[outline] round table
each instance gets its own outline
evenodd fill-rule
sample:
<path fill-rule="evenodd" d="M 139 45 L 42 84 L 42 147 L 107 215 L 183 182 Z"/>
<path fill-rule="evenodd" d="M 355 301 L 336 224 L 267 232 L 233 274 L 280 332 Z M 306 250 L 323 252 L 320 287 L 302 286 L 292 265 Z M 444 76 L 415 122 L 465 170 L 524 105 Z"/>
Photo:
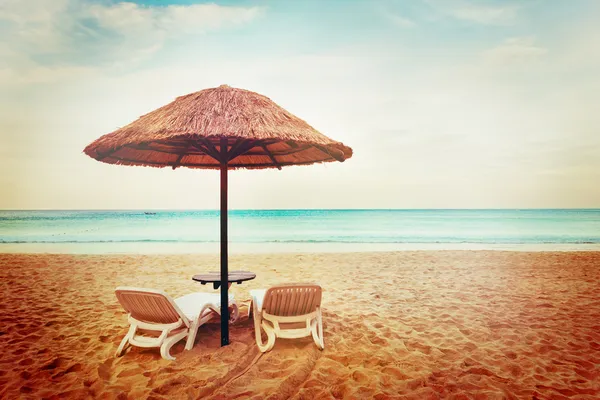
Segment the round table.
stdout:
<path fill-rule="evenodd" d="M 199 282 L 203 285 L 209 283 L 213 283 L 214 289 L 218 289 L 221 284 L 221 276 L 220 272 L 211 272 L 199 274 L 193 276 L 192 279 Z M 245 281 L 251 280 L 255 278 L 256 274 L 252 272 L 246 271 L 241 271 L 229 271 L 228 276 L 228 283 L 230 287 L 233 282 L 240 284 Z"/>

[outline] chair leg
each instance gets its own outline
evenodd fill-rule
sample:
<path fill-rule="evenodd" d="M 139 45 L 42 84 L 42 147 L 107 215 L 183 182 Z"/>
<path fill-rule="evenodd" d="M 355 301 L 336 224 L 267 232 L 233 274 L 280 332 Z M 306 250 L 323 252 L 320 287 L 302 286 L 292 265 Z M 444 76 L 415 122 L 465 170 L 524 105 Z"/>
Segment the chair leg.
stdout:
<path fill-rule="evenodd" d="M 123 355 L 125 351 L 129 346 L 129 337 L 130 336 L 126 335 L 121 342 L 116 352 L 116 357 L 119 357 Z"/>
<path fill-rule="evenodd" d="M 185 348 L 187 350 L 191 350 L 193 347 L 197 333 L 197 332 L 199 328 L 200 322 L 199 318 L 191 322 L 190 326 Z"/>
<path fill-rule="evenodd" d="M 134 336 L 137 329 L 136 324 L 131 324 L 127 334 L 126 335 L 122 340 L 116 352 L 116 357 L 119 357 L 123 355 L 125 351 L 129 346 L 129 340 Z"/>
<path fill-rule="evenodd" d="M 170 360 L 175 360 L 175 357 L 170 355 L 170 350 L 173 346 L 175 344 L 190 334 L 191 333 L 187 330 L 184 331 L 169 337 L 165 339 L 160 347 L 160 353 L 163 359 Z"/>
<path fill-rule="evenodd" d="M 317 312 L 317 318 L 313 321 L 311 330 L 312 332 L 312 337 L 319 349 L 324 350 L 323 330 L 322 317 L 320 307 Z"/>
<path fill-rule="evenodd" d="M 260 351 L 264 353 L 272 349 L 275 343 L 275 334 L 273 330 L 267 329 L 265 327 L 265 332 L 267 333 L 268 339 L 266 344 L 263 344 L 261 333 L 262 321 L 261 314 L 258 310 L 254 310 L 254 317 L 255 339 Z M 254 308 L 256 305 L 254 303 Z"/>
<path fill-rule="evenodd" d="M 276 337 L 274 331 L 266 326 L 261 324 L 260 318 L 257 318 L 255 313 L 255 319 L 254 317 L 255 325 L 255 336 L 257 345 L 260 351 L 264 353 L 271 350 L 274 346 Z M 267 342 L 263 344 L 261 333 L 261 328 L 264 329 L 267 335 Z"/>
<path fill-rule="evenodd" d="M 275 343 L 276 337 L 274 330 L 266 325 L 261 325 L 262 327 L 267 334 L 268 339 L 266 345 L 262 346 L 258 346 L 262 353 L 269 351 L 273 348 Z M 259 333 L 260 335 L 260 330 Z"/>
<path fill-rule="evenodd" d="M 253 314 L 253 302 L 251 299 L 250 302 L 248 309 L 248 319 L 252 318 Z"/>

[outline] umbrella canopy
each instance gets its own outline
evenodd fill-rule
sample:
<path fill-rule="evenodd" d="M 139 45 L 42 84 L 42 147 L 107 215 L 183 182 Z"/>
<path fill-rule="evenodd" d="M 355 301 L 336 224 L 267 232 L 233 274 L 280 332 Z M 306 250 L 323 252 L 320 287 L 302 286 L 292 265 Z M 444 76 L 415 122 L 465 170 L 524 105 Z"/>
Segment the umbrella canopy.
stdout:
<path fill-rule="evenodd" d="M 299 165 L 333 161 L 343 161 L 352 156 L 352 149 L 323 135 L 305 122 L 282 108 L 266 97 L 256 93 L 223 85 L 217 88 L 208 89 L 179 97 L 175 101 L 145 115 L 128 125 L 101 137 L 86 147 L 83 151 L 91 157 L 107 163 L 125 165 L 138 165 L 158 167 L 178 167 L 220 169 L 223 161 L 219 152 L 221 138 L 227 138 L 228 154 L 227 159 L 228 169 L 245 168 L 253 169 L 270 168 L 280 168 L 287 165 Z"/>
<path fill-rule="evenodd" d="M 251 169 L 276 168 L 291 165 L 304 165 L 323 162 L 342 161 L 352 156 L 352 149 L 323 135 L 304 121 L 285 110 L 266 97 L 250 91 L 222 85 L 217 88 L 207 89 L 179 97 L 175 101 L 145 115 L 128 125 L 101 137 L 87 146 L 83 152 L 99 161 L 114 164 L 159 167 L 221 169 L 221 202 L 220 206 L 221 234 L 221 344 L 228 345 L 229 339 L 228 285 L 227 178 L 228 169 L 246 168 Z"/>

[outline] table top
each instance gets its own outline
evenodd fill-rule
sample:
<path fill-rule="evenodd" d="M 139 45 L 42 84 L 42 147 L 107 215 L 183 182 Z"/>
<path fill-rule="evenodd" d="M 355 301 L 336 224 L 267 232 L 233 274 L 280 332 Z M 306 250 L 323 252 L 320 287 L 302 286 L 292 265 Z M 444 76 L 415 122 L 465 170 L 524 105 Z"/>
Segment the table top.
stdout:
<path fill-rule="evenodd" d="M 193 276 L 192 279 L 199 282 L 203 285 L 207 283 L 213 283 L 214 288 L 216 289 L 220 288 L 221 278 L 220 272 L 212 271 L 207 273 L 199 274 Z M 236 283 L 240 284 L 244 281 L 252 280 L 256 277 L 255 273 L 248 271 L 243 271 L 238 270 L 234 271 L 229 271 L 228 276 L 228 283 Z"/>

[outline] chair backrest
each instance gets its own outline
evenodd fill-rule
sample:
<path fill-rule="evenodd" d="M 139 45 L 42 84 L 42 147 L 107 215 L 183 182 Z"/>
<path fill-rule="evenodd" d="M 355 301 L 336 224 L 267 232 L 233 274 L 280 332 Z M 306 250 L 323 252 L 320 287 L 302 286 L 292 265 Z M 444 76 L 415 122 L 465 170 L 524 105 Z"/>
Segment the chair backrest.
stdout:
<path fill-rule="evenodd" d="M 118 287 L 115 291 L 117 299 L 126 311 L 136 320 L 149 323 L 164 324 L 174 323 L 181 319 L 188 326 L 188 320 L 169 295 L 160 290 L 152 289 L 129 287 Z"/>
<path fill-rule="evenodd" d="M 322 289 L 319 285 L 313 284 L 286 284 L 271 287 L 266 291 L 262 306 L 262 310 L 271 315 L 282 316 L 296 316 L 305 315 L 314 312 L 321 305 Z"/>

